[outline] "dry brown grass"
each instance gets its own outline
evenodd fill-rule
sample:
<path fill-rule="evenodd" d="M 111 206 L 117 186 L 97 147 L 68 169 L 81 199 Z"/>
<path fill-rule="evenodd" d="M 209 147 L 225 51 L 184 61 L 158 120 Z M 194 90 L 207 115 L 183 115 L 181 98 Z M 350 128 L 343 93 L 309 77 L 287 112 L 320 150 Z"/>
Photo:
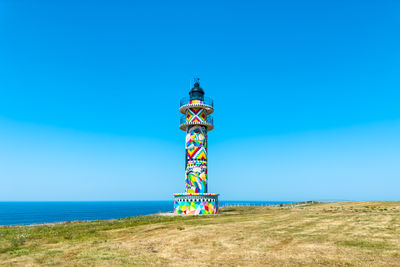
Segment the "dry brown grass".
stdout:
<path fill-rule="evenodd" d="M 400 266 L 400 202 L 347 202 L 345 203 L 319 204 L 310 206 L 290 208 L 269 207 L 252 207 L 227 209 L 219 216 L 163 219 L 154 223 L 104 230 L 92 236 L 76 240 L 72 238 L 50 242 L 48 238 L 27 239 L 25 243 L 12 250 L 6 251 L 0 254 L 0 264 L 14 266 L 58 265 L 71 266 L 85 266 L 89 265 L 104 266 L 126 265 L 177 266 L 187 265 L 206 266 L 297 266 L 301 265 L 318 266 Z"/>

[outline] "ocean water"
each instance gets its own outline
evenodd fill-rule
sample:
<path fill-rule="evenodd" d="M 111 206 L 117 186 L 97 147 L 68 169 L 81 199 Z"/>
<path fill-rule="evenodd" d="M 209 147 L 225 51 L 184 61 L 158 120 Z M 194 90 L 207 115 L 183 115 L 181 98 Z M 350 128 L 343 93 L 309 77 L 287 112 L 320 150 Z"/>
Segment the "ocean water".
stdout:
<path fill-rule="evenodd" d="M 139 216 L 153 214 L 161 212 L 168 212 L 173 211 L 173 201 L 96 201 L 92 202 L 83 202 L 0 202 L 0 225 L 22 225 L 37 224 L 57 222 L 83 220 L 102 220 L 115 219 L 133 216 Z M 220 205 L 228 204 L 243 203 L 254 205 L 268 205 L 285 203 L 289 203 L 290 201 L 225 201 L 219 201 Z"/>

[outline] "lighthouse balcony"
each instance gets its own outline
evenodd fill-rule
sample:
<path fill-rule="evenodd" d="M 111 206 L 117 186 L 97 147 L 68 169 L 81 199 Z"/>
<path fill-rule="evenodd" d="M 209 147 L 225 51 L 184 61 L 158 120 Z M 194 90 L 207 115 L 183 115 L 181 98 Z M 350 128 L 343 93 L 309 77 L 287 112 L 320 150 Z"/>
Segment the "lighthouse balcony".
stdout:
<path fill-rule="evenodd" d="M 212 116 L 207 116 L 207 118 L 205 121 L 197 120 L 187 121 L 187 120 L 186 116 L 181 116 L 180 119 L 180 124 L 179 128 L 182 130 L 186 131 L 188 127 L 195 125 L 199 125 L 207 127 L 207 130 L 210 131 L 214 129 L 213 118 Z"/>
<path fill-rule="evenodd" d="M 213 101 L 212 99 L 208 97 L 204 97 L 201 99 L 192 99 L 189 97 L 185 97 L 180 100 L 180 106 L 179 110 L 182 114 L 186 114 L 186 111 L 190 108 L 194 108 L 192 107 L 199 108 L 197 107 L 203 108 L 205 109 L 208 115 L 212 113 L 213 113 L 214 109 Z"/>

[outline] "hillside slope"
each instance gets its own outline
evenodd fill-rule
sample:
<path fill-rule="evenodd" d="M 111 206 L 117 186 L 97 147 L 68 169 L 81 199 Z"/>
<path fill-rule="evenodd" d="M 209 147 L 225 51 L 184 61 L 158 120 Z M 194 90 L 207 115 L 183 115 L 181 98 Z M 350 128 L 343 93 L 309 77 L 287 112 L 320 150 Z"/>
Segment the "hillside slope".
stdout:
<path fill-rule="evenodd" d="M 201 265 L 245 266 L 273 265 L 277 266 L 298 265 L 400 266 L 400 202 L 346 202 L 342 203 L 316 204 L 309 206 L 292 208 L 266 207 L 226 208 L 220 216 L 184 217 L 152 216 L 134 217 L 111 221 L 78 222 L 49 225 L 0 228 L 0 265 L 19 266 L 51 265 L 80 266 L 94 265 L 101 266 L 128 265 L 169 265 L 176 266 L 192 264 Z"/>

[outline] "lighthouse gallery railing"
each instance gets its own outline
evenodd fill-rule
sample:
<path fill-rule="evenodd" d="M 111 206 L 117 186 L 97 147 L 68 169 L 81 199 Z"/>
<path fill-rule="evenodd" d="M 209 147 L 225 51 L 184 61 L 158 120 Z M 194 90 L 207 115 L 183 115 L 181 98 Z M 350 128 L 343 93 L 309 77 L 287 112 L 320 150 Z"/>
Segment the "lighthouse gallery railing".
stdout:
<path fill-rule="evenodd" d="M 212 99 L 208 97 L 204 97 L 203 100 L 201 100 L 203 104 L 213 107 L 214 107 L 213 101 Z M 185 106 L 183 105 L 188 105 L 191 99 L 189 98 L 191 97 L 183 97 L 180 101 L 180 107 Z"/>

